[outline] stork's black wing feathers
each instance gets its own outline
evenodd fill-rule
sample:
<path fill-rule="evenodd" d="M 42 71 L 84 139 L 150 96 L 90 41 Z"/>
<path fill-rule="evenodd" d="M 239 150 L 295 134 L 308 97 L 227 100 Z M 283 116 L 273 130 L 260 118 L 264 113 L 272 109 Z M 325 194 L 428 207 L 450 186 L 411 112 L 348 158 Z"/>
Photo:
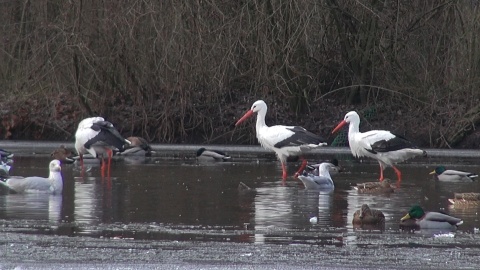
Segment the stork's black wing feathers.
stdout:
<path fill-rule="evenodd" d="M 114 127 L 110 122 L 106 121 L 98 121 L 93 124 L 91 128 L 94 130 L 100 132 L 96 136 L 86 142 L 84 146 L 88 149 L 94 144 L 99 143 L 110 145 L 116 148 L 121 152 L 125 150 L 126 141 Z"/>
<path fill-rule="evenodd" d="M 374 153 L 381 152 L 386 152 L 399 150 L 407 148 L 416 149 L 417 147 L 412 143 L 405 138 L 399 135 L 393 134 L 396 136 L 395 137 L 389 140 L 382 140 L 378 141 L 371 145 L 372 149 L 367 151 Z"/>
<path fill-rule="evenodd" d="M 313 133 L 308 131 L 304 128 L 299 126 L 295 126 L 290 128 L 286 128 L 294 133 L 294 134 L 288 138 L 275 144 L 274 147 L 279 148 L 291 146 L 298 146 L 308 144 L 315 144 L 317 145 L 326 141 L 321 137 Z"/>

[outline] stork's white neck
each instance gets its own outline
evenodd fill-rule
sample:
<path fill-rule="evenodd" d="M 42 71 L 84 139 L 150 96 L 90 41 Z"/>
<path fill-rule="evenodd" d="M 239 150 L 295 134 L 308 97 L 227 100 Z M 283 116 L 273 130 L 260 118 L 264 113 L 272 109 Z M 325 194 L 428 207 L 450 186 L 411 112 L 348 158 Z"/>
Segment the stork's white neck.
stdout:
<path fill-rule="evenodd" d="M 349 130 L 348 134 L 349 142 L 351 142 L 354 136 L 359 133 L 359 124 L 361 124 L 357 121 L 353 121 L 349 123 Z"/>
<path fill-rule="evenodd" d="M 262 128 L 267 127 L 265 123 L 265 118 L 267 110 L 265 109 L 266 110 L 261 110 L 257 112 L 256 126 L 256 130 L 257 134 Z"/>

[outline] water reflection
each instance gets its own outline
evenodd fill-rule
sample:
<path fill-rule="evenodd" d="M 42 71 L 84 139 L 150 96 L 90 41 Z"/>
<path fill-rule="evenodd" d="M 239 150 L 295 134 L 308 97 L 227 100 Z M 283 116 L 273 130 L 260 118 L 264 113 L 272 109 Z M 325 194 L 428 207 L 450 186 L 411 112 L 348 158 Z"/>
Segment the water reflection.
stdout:
<path fill-rule="evenodd" d="M 42 193 L 31 193 L 27 194 L 18 194 L 2 195 L 0 198 L 0 204 L 1 218 L 9 220 L 23 219 L 32 220 L 44 220 L 55 224 L 61 222 L 62 196 Z"/>
<path fill-rule="evenodd" d="M 95 166 L 82 178 L 77 165 L 66 165 L 62 167 L 65 181 L 64 196 L 54 196 L 43 194 L 0 195 L 0 219 L 11 221 L 28 220 L 38 222 L 72 224 L 77 234 L 94 236 L 111 235 L 114 229 L 137 239 L 147 238 L 160 239 L 213 239 L 246 242 L 264 243 L 269 241 L 326 243 L 338 245 L 359 243 L 362 232 L 353 229 L 352 222 L 353 213 L 363 204 L 382 211 L 386 218 L 384 234 L 398 233 L 398 221 L 413 204 L 421 204 L 423 208 L 436 211 L 442 210 L 465 220 L 459 231 L 473 232 L 479 221 L 477 208 L 464 209 L 449 207 L 447 200 L 456 192 L 465 192 L 479 190 L 478 182 L 457 184 L 434 182 L 428 174 L 434 167 L 420 161 L 401 165 L 404 178 L 401 187 L 392 194 L 359 194 L 350 187 L 362 182 L 374 181 L 378 175 L 378 165 L 373 162 L 360 163 L 355 160 L 341 160 L 345 172 L 333 176 L 335 190 L 331 192 L 306 191 L 299 180 L 289 179 L 285 187 L 279 177 L 281 168 L 276 161 L 231 162 L 199 164 L 193 160 L 181 161 L 139 157 L 139 160 L 118 159 L 112 166 L 111 189 L 99 176 L 99 167 Z M 31 157 L 15 160 L 15 170 L 18 174 L 27 175 L 42 172 L 49 159 Z M 478 171 L 478 167 L 467 160 L 463 165 L 465 170 Z M 240 181 L 251 187 L 252 191 L 240 192 L 238 187 Z M 317 224 L 311 224 L 309 220 L 313 215 L 318 218 Z M 290 170 L 297 165 L 292 162 Z M 441 159 L 443 164 L 449 163 Z"/>

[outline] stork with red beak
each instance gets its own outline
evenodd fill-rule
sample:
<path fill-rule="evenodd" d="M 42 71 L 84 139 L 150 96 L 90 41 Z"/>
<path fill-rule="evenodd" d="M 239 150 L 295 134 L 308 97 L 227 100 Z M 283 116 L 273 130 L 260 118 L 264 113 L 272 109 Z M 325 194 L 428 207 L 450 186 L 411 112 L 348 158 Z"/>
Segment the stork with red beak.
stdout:
<path fill-rule="evenodd" d="M 265 118 L 267 111 L 267 104 L 262 100 L 258 100 L 252 105 L 251 109 L 244 114 L 243 117 L 236 122 L 235 126 L 237 126 L 256 113 L 257 113 L 256 126 L 256 136 L 261 145 L 265 148 L 275 152 L 282 165 L 282 178 L 284 181 L 287 177 L 286 161 L 288 156 L 300 156 L 302 160 L 302 165 L 295 175 L 296 178 L 303 170 L 307 164 L 307 162 L 302 155 L 312 149 L 327 145 L 327 144 L 323 138 L 308 131 L 304 128 L 299 126 L 286 126 L 280 125 L 270 126 L 270 127 L 265 124 Z"/>
<path fill-rule="evenodd" d="M 383 172 L 386 167 L 389 166 L 393 168 L 397 176 L 398 182 L 400 182 L 402 175 L 400 170 L 394 166 L 394 164 L 421 155 L 426 156 L 426 152 L 423 150 L 418 148 L 409 141 L 403 137 L 384 130 L 373 130 L 363 133 L 359 131 L 360 117 L 354 110 L 345 115 L 344 120 L 339 123 L 331 133 L 335 133 L 347 124 L 349 124 L 348 137 L 350 149 L 352 153 L 355 157 L 361 157 L 366 156 L 377 160 L 380 166 L 380 181 L 383 181 L 384 177 Z"/>

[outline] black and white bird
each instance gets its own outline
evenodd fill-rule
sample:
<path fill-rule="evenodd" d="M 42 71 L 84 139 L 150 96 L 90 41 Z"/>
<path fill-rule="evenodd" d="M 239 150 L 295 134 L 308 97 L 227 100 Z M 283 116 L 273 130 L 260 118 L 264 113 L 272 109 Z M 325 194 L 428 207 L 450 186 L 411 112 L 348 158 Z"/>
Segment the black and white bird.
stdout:
<path fill-rule="evenodd" d="M 76 140 L 75 145 L 76 150 L 80 157 L 81 164 L 83 172 L 83 154 L 90 153 L 93 157 L 101 159 L 102 166 L 101 167 L 102 176 L 104 176 L 105 168 L 106 166 L 110 177 L 110 167 L 113 151 L 117 151 L 121 152 L 125 150 L 125 147 L 131 144 L 131 142 L 122 137 L 113 124 L 105 120 L 101 117 L 91 117 L 82 120 L 79 124 L 75 136 Z M 107 166 L 105 163 L 105 156 L 108 160 Z"/>
<path fill-rule="evenodd" d="M 299 126 L 285 126 L 283 125 L 267 126 L 265 122 L 265 118 L 267 111 L 267 105 L 263 100 L 259 100 L 252 104 L 251 109 L 244 114 L 243 117 L 238 120 L 235 125 L 236 127 L 250 117 L 257 113 L 256 126 L 256 136 L 261 145 L 265 148 L 275 152 L 282 165 L 282 177 L 284 181 L 287 177 L 286 161 L 288 156 L 299 156 L 302 160 L 302 165 L 295 175 L 298 176 L 303 170 L 307 164 L 307 161 L 303 158 L 303 154 L 311 150 L 322 146 L 327 145 L 326 141 L 319 136 L 308 131 L 304 128 Z"/>
<path fill-rule="evenodd" d="M 329 170 L 330 175 L 334 175 L 339 173 L 344 170 L 343 169 L 342 166 L 339 165 L 339 163 L 338 159 L 334 158 L 329 161 L 333 166 L 330 167 Z M 304 174 L 307 173 L 312 174 L 318 176 L 319 174 L 319 169 L 320 165 L 324 162 L 315 164 L 309 165 L 307 165 Z"/>
<path fill-rule="evenodd" d="M 0 181 L 0 184 L 6 187 L 13 193 L 24 193 L 37 192 L 42 193 L 61 194 L 63 189 L 63 178 L 61 172 L 61 162 L 58 160 L 52 160 L 49 165 L 49 176 L 48 178 L 36 176 L 25 177 L 19 176 L 10 176 L 3 180 L 5 181 Z"/>
<path fill-rule="evenodd" d="M 420 155 L 426 156 L 426 152 L 423 150 L 418 148 L 412 143 L 403 137 L 384 130 L 373 130 L 363 133 L 359 131 L 360 119 L 359 115 L 354 110 L 345 115 L 344 120 L 339 123 L 331 133 L 335 133 L 348 123 L 349 125 L 348 138 L 350 149 L 353 155 L 357 157 L 361 157 L 366 156 L 377 160 L 380 166 L 380 176 L 379 180 L 383 181 L 384 177 L 383 173 L 384 169 L 388 166 L 392 167 L 396 173 L 398 182 L 401 182 L 401 171 L 393 165 L 395 164 Z"/>
<path fill-rule="evenodd" d="M 224 152 L 219 150 L 209 149 L 202 147 L 197 150 L 196 155 L 196 159 L 201 162 L 220 161 L 227 161 L 231 159 L 231 157 Z"/>
<path fill-rule="evenodd" d="M 124 151 L 119 153 L 119 155 L 130 156 L 144 156 L 149 157 L 154 153 L 155 153 L 152 148 L 148 141 L 142 137 L 135 136 L 131 136 L 126 139 L 131 144 L 126 146 Z"/>
<path fill-rule="evenodd" d="M 2 161 L 6 163 L 10 163 L 13 159 L 14 155 L 12 152 L 7 151 L 3 149 L 0 149 L 0 161 Z"/>
<path fill-rule="evenodd" d="M 447 169 L 446 170 L 445 166 L 439 166 L 429 174 L 433 174 L 435 178 L 439 181 L 446 182 L 471 182 L 475 180 L 473 179 L 478 177 L 478 174 L 463 171 Z"/>
<path fill-rule="evenodd" d="M 303 175 L 297 176 L 303 183 L 306 189 L 321 190 L 334 190 L 334 183 L 332 179 L 330 174 L 330 170 L 334 169 L 335 165 L 331 163 L 325 162 L 319 165 L 318 170 L 318 175 L 307 173 Z"/>

